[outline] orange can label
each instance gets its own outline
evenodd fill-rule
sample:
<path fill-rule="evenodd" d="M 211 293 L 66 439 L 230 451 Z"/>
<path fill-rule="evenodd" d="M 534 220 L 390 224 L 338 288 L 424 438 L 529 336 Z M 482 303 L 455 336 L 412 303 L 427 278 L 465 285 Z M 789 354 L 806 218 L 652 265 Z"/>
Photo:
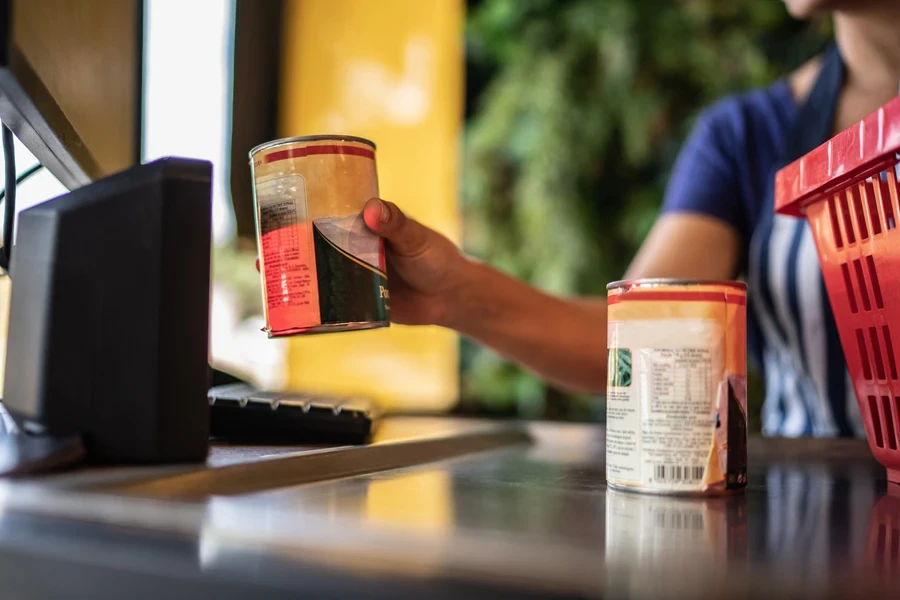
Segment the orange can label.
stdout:
<path fill-rule="evenodd" d="M 710 493 L 743 488 L 746 483 L 747 418 L 746 413 L 746 287 L 740 282 L 707 283 L 659 280 L 640 280 L 611 286 L 608 295 L 607 477 L 611 485 L 664 493 Z"/>
<path fill-rule="evenodd" d="M 378 194 L 374 144 L 357 138 L 315 136 L 268 144 L 251 152 L 259 250 L 267 331 L 272 336 L 372 328 L 386 326 L 389 320 L 389 296 L 383 240 L 368 230 L 363 220 L 362 212 L 366 202 Z"/>

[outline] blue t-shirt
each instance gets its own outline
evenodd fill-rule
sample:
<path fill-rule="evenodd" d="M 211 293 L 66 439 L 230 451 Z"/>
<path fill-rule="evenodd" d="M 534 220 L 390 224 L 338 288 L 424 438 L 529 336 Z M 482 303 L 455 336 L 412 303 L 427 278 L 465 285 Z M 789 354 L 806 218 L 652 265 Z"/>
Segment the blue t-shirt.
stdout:
<path fill-rule="evenodd" d="M 800 111 L 785 79 L 767 88 L 727 98 L 702 112 L 673 169 L 662 211 L 700 213 L 722 220 L 740 233 L 745 244 L 743 270 L 747 276 L 749 292 L 748 337 L 751 357 L 763 370 L 766 386 L 762 428 L 766 435 L 864 436 L 864 430 L 823 283 L 814 241 L 805 220 L 773 215 L 772 194 L 775 173 L 783 164 L 791 133 Z"/>

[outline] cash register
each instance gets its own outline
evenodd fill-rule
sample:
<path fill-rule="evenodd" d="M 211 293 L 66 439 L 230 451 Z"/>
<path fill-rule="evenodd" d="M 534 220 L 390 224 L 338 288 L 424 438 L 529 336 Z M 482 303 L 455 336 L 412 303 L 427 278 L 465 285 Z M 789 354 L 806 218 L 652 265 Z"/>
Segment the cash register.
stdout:
<path fill-rule="evenodd" d="M 362 400 L 262 392 L 208 367 L 212 165 L 207 162 L 173 157 L 141 165 L 143 2 L 119 0 L 82 4 L 14 0 L 0 2 L 0 108 L 5 154 L 3 204 L 4 232 L 0 263 L 12 281 L 3 406 L 16 426 L 0 438 L 0 473 L 19 474 L 63 466 L 84 459 L 106 463 L 156 463 L 204 461 L 211 433 L 233 439 L 364 441 L 370 430 L 375 413 Z M 30 174 L 16 173 L 14 134 L 70 192 L 22 211 L 16 220 L 16 192 Z M 91 81 L 72 87 L 68 72 L 93 72 Z"/>

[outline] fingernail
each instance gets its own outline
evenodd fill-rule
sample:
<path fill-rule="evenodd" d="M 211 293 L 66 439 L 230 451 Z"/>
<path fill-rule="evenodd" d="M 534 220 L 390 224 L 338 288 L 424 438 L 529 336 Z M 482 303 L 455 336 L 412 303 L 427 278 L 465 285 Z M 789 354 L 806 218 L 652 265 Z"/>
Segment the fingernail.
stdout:
<path fill-rule="evenodd" d="M 390 216 L 390 212 L 386 204 L 382 201 L 380 201 L 380 222 L 385 223 L 389 222 Z"/>

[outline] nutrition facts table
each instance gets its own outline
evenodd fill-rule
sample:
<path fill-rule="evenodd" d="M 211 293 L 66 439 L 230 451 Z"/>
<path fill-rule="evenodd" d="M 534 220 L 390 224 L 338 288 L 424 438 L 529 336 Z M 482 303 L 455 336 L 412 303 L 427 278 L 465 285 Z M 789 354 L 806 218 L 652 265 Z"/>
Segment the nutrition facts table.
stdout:
<path fill-rule="evenodd" d="M 265 205 L 260 207 L 260 219 L 261 231 L 263 235 L 284 229 L 293 229 L 298 223 L 296 204 L 293 199 L 287 198 L 283 198 L 271 202 Z"/>
<path fill-rule="evenodd" d="M 709 415 L 713 399 L 712 355 L 709 349 L 703 348 L 658 349 L 653 351 L 652 364 L 650 371 L 653 393 L 650 398 L 651 410 L 670 415 Z"/>

